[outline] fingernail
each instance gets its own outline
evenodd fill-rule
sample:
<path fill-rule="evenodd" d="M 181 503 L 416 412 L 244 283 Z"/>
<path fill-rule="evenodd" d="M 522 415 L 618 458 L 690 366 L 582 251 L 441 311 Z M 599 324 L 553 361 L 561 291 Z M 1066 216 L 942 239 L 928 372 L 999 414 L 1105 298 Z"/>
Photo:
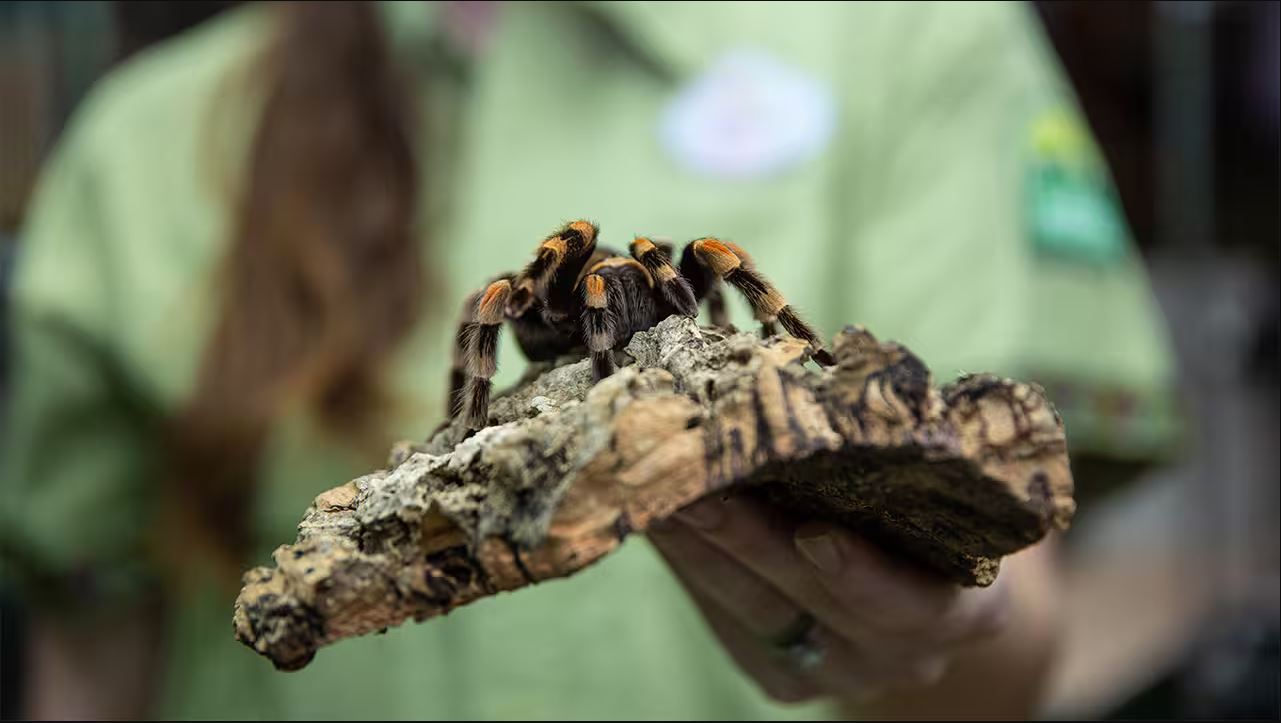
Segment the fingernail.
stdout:
<path fill-rule="evenodd" d="M 724 504 L 717 500 L 705 500 L 677 512 L 675 517 L 695 528 L 703 530 L 712 530 L 719 526 L 724 516 Z"/>
<path fill-rule="evenodd" d="M 817 535 L 797 536 L 795 542 L 801 553 L 816 567 L 822 572 L 830 575 L 838 573 L 841 569 L 842 563 L 841 555 L 834 538 L 829 533 L 822 533 Z"/>

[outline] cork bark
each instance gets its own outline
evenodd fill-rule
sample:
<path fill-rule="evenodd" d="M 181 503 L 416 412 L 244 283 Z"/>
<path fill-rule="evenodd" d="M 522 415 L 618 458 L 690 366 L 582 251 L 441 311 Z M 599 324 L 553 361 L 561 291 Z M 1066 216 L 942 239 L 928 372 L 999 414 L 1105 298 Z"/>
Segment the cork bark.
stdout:
<path fill-rule="evenodd" d="M 837 365 L 823 370 L 812 363 L 804 342 L 702 327 L 675 316 L 630 340 L 617 373 L 593 386 L 586 360 L 532 374 L 491 405 L 490 426 L 468 437 L 458 425 L 444 427 L 424 443 L 397 445 L 386 468 L 327 491 L 306 511 L 296 542 L 276 549 L 273 566 L 248 571 L 234 611 L 235 636 L 284 670 L 305 666 L 321 646 L 414 620 L 420 622 L 485 596 L 572 574 L 609 554 L 622 540 L 706 495 L 752 490 L 799 517 L 840 522 L 876 539 L 911 564 L 921 564 L 962 585 L 988 585 L 996 578 L 1000 558 L 1038 541 L 1052 528 L 1066 529 L 1073 514 L 1072 483 L 1061 419 L 1038 387 L 987 375 L 969 375 L 936 389 L 923 362 L 899 344 L 880 342 L 865 330 L 849 326 L 833 343 Z"/>

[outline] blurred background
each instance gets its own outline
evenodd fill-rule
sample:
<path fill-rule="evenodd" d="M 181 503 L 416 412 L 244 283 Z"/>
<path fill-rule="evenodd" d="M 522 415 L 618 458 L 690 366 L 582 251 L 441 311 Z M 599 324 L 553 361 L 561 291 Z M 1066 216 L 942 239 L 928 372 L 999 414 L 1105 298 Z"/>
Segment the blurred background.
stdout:
<path fill-rule="evenodd" d="M 1278 150 L 1281 4 L 1274 2 L 1056 2 L 1035 4 L 1108 160 L 1178 348 L 1183 399 L 1192 424 L 1187 453 L 1178 465 L 1147 473 L 1141 482 L 1111 494 L 1070 532 L 1068 547 L 1080 579 L 1071 585 L 1068 654 L 1057 672 L 1047 717 L 1277 717 L 1279 576 L 1278 423 L 1278 281 L 1279 221 Z M 0 6 L 0 280 L 11 266 L 26 203 L 43 159 L 70 113 L 97 77 L 131 54 L 239 3 L 2 2 Z M 22 613 L 0 589 L 4 612 L 0 618 L 0 714 L 13 718 L 21 672 Z M 0 345 L 0 396 L 5 354 Z"/>

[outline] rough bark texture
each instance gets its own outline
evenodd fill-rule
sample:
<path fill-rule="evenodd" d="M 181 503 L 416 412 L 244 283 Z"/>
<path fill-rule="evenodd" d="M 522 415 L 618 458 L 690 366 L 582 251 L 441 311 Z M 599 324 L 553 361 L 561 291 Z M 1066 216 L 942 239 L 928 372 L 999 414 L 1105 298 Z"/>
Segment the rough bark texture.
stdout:
<path fill-rule="evenodd" d="M 424 444 L 399 444 L 386 468 L 320 494 L 306 513 L 296 542 L 275 551 L 275 567 L 248 571 L 234 614 L 236 637 L 284 669 L 300 669 L 324 645 L 412 620 L 422 621 L 487 595 L 574 573 L 615 549 L 622 539 L 709 493 L 746 485 L 804 516 L 840 521 L 882 541 L 885 546 L 964 585 L 989 585 L 996 577 L 1000 558 L 1039 540 L 1052 528 L 1066 528 L 1073 514 L 1072 483 L 1061 419 L 1037 387 L 984 375 L 967 376 L 936 390 L 923 363 L 899 344 L 879 342 L 865 330 L 849 327 L 834 340 L 835 368 L 817 369 L 802 342 L 699 327 L 677 316 L 633 337 L 622 369 L 593 387 L 586 360 L 550 369 L 493 402 L 489 427 L 466 439 L 458 426 L 445 427 Z"/>

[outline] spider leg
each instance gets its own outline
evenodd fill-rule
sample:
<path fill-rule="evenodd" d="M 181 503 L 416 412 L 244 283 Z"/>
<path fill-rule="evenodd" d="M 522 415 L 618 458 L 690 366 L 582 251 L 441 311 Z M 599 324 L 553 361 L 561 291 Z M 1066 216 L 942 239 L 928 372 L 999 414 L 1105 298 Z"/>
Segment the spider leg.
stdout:
<path fill-rule="evenodd" d="M 466 347 L 466 369 L 468 376 L 465 390 L 466 406 L 466 424 L 469 429 L 480 429 L 487 425 L 489 403 L 492 386 L 491 380 L 497 369 L 497 348 L 500 330 L 504 320 L 504 308 L 512 292 L 512 283 L 506 279 L 500 279 L 487 287 L 476 305 L 475 322 Z"/>
<path fill-rule="evenodd" d="M 706 302 L 709 314 L 710 323 L 714 326 L 728 328 L 729 324 L 721 283 L 712 276 L 702 292 L 694 288 L 694 284 L 690 282 L 690 269 L 686 269 L 683 255 L 679 272 L 694 293 L 696 304 L 702 301 Z M 674 257 L 674 245 L 669 241 L 653 239 L 653 243 L 670 263 Z M 709 273 L 692 256 L 691 252 L 692 273 L 701 278 Z"/>
<path fill-rule="evenodd" d="M 582 288 L 584 307 L 582 317 L 583 336 L 590 354 L 594 383 L 611 374 L 615 369 L 612 350 L 617 340 L 620 314 L 617 307 L 623 297 L 619 294 L 612 293 L 603 275 L 593 273 L 586 276 L 583 281 Z"/>
<path fill-rule="evenodd" d="M 729 319 L 722 286 L 720 283 L 715 283 L 710 288 L 705 298 L 708 310 L 710 323 L 715 327 L 725 328 L 730 326 Z"/>
<path fill-rule="evenodd" d="M 679 314 L 690 317 L 696 317 L 698 313 L 698 304 L 691 283 L 675 270 L 670 261 L 670 249 L 666 253 L 650 239 L 643 237 L 636 237 L 630 246 L 631 256 L 641 263 L 658 285 L 663 298 Z"/>
<path fill-rule="evenodd" d="M 718 275 L 705 263 L 699 257 L 695 250 L 695 242 L 685 246 L 682 253 L 680 268 L 682 275 L 690 279 L 698 298 L 706 300 L 711 323 L 715 326 L 724 328 L 730 326 L 723 288 Z M 724 244 L 738 259 L 740 265 L 750 270 L 754 270 L 754 260 L 739 247 L 733 244 Z M 770 337 L 777 331 L 770 318 L 763 319 L 754 305 L 753 310 L 761 324 L 761 337 Z"/>
<path fill-rule="evenodd" d="M 759 277 L 763 284 L 753 286 L 767 289 L 777 295 L 777 299 L 769 299 L 762 303 L 753 302 L 753 295 L 748 294 L 739 284 L 734 284 L 744 293 L 752 307 L 753 313 L 760 325 L 761 338 L 767 338 L 777 333 L 777 317 L 776 302 L 781 302 L 782 298 L 763 276 L 756 272 L 754 260 L 744 249 L 734 243 L 712 239 L 700 239 L 700 241 L 716 241 L 736 257 L 742 273 L 747 277 Z M 699 247 L 691 244 L 691 248 L 697 261 L 702 261 L 702 257 L 697 252 Z M 724 305 L 723 296 L 719 303 Z M 720 277 L 713 271 L 714 277 Z M 757 299 L 762 294 L 756 294 Z"/>
<path fill-rule="evenodd" d="M 691 245 L 685 246 L 682 252 L 679 267 L 680 274 L 689 282 L 697 300 L 707 302 L 710 322 L 714 326 L 723 328 L 730 326 L 722 288 L 718 279 L 709 269 L 696 258 Z"/>
<path fill-rule="evenodd" d="M 754 260 L 740 245 L 727 241 L 720 241 L 729 249 L 738 256 L 744 268 L 754 272 L 756 268 Z M 758 315 L 757 319 L 760 324 L 760 334 L 763 339 L 776 335 L 778 331 L 777 318 L 761 318 Z M 720 301 L 722 309 L 723 318 L 727 318 L 727 314 L 724 310 L 723 292 Z M 716 290 L 720 291 L 721 287 L 717 285 Z"/>
<path fill-rule="evenodd" d="M 758 320 L 762 322 L 762 333 L 768 333 L 775 321 L 794 337 L 807 341 L 813 349 L 813 359 L 820 364 L 828 367 L 836 361 L 823 347 L 818 335 L 792 308 L 780 292 L 761 274 L 756 270 L 754 262 L 739 247 L 711 238 L 694 240 L 687 248 L 682 259 L 682 270 L 688 257 L 704 267 L 710 276 L 723 279 L 738 290 L 747 300 Z"/>
<path fill-rule="evenodd" d="M 649 239 L 668 262 L 670 263 L 673 257 L 674 251 L 674 244 L 668 240 L 660 239 Z"/>
<path fill-rule="evenodd" d="M 570 223 L 544 240 L 540 245 L 534 258 L 514 280 L 512 291 L 506 305 L 506 315 L 513 318 L 523 316 L 537 296 L 546 292 L 546 305 L 554 313 L 567 313 L 573 304 L 573 296 L 578 274 L 595 249 L 598 227 L 590 222 L 579 220 Z"/>
<path fill-rule="evenodd" d="M 712 325 L 723 327 L 728 326 L 728 318 L 725 311 L 724 301 L 720 283 L 712 276 L 709 287 L 700 292 L 694 288 L 686 269 L 683 258 L 678 272 L 694 292 L 696 303 L 706 301 Z M 675 256 L 675 245 L 669 241 L 658 239 L 650 239 L 670 264 Z M 690 259 L 694 266 L 693 272 L 700 276 L 708 273 L 696 260 Z"/>
<path fill-rule="evenodd" d="M 483 291 L 476 291 L 465 299 L 455 335 L 447 401 L 447 413 L 449 418 L 455 418 L 462 410 L 464 400 L 463 393 L 468 378 L 467 371 L 467 356 L 471 338 L 475 334 L 476 318 L 476 309 Z"/>

